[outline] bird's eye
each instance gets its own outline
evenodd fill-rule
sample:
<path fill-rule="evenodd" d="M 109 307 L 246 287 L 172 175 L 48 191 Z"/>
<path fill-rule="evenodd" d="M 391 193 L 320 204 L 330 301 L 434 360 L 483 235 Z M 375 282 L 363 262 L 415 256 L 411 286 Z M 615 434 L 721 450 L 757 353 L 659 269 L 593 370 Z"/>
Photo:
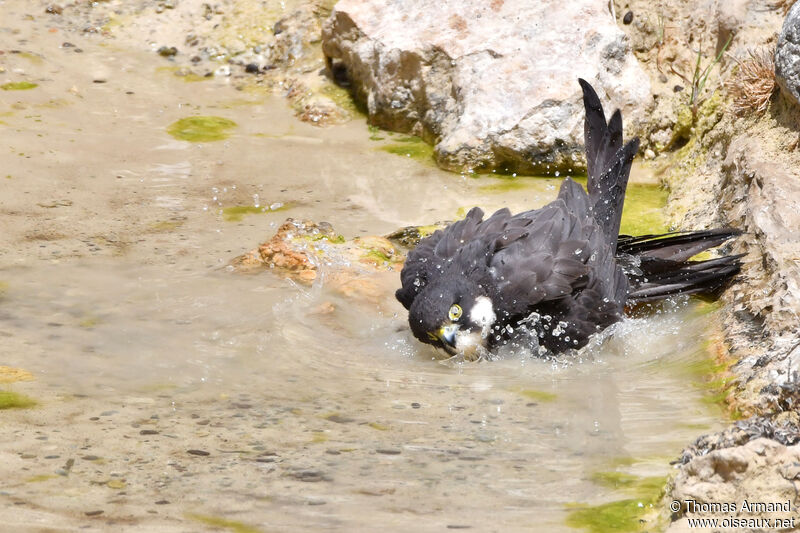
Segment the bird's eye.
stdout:
<path fill-rule="evenodd" d="M 448 315 L 451 321 L 457 321 L 462 315 L 462 309 L 458 304 L 454 304 L 450 307 Z"/>

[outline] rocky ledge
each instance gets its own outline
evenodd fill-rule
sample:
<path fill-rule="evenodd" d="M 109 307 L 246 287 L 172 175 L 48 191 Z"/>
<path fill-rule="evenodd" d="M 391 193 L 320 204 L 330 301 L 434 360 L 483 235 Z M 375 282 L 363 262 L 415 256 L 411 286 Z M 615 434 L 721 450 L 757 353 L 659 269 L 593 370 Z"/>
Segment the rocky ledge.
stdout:
<path fill-rule="evenodd" d="M 625 35 L 619 28 L 604 1 L 565 2 L 556 0 L 529 2 L 522 0 L 448 0 L 432 3 L 419 0 L 340 0 L 323 26 L 323 49 L 333 76 L 350 86 L 356 100 L 366 108 L 371 123 L 387 129 L 413 133 L 433 144 L 438 165 L 454 171 L 493 169 L 541 174 L 583 170 L 583 116 L 577 77 L 588 79 L 600 93 L 603 101 L 622 110 L 630 129 L 636 130 L 644 120 L 651 100 L 649 79 L 636 61 Z"/>

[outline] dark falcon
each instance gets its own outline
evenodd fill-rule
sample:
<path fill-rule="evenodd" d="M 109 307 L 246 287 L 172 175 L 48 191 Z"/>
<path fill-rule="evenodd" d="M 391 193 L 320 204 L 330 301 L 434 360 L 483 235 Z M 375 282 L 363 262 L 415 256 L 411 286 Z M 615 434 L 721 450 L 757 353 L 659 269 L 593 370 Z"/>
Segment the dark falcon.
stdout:
<path fill-rule="evenodd" d="M 623 318 L 625 305 L 665 298 L 674 295 L 715 291 L 740 270 L 740 256 L 728 256 L 702 261 L 690 261 L 695 254 L 719 245 L 741 232 L 730 228 L 632 237 L 618 234 L 631 164 L 640 144 L 636 138 L 623 145 L 621 113 L 617 109 L 606 123 L 602 105 L 593 87 L 581 79 L 585 112 L 584 134 L 589 193 L 569 177 L 563 181 L 557 199 L 543 207 L 513 215 L 505 208 L 484 219 L 483 210 L 474 207 L 464 218 L 422 240 L 409 255 L 401 274 L 402 285 L 395 297 L 409 310 L 409 324 L 414 335 L 421 341 L 469 359 L 477 359 L 515 336 L 521 328 L 538 341 L 540 351 L 558 352 L 586 345 L 591 336 Z"/>

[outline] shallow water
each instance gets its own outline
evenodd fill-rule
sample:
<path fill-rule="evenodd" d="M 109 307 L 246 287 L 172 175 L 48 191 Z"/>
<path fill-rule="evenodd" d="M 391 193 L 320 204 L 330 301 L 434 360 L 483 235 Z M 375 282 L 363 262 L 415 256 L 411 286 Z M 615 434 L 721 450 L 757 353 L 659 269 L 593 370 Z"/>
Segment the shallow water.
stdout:
<path fill-rule="evenodd" d="M 703 359 L 708 317 L 687 303 L 646 318 L 627 320 L 579 357 L 553 363 L 512 354 L 496 362 L 464 365 L 442 362 L 409 335 L 403 309 L 392 297 L 398 273 L 376 274 L 378 290 L 366 298 L 346 298 L 327 289 L 324 278 L 307 288 L 271 274 L 236 275 L 223 268 L 229 260 L 270 237 L 287 216 L 329 221 L 345 237 L 386 233 L 401 226 L 453 219 L 470 205 L 518 210 L 543 204 L 555 195 L 558 179 L 520 178 L 466 177 L 442 172 L 426 162 L 380 150 L 403 136 L 374 141 L 362 119 L 325 130 L 296 121 L 283 100 L 224 79 L 190 83 L 155 68 L 159 60 L 85 36 L 80 55 L 59 47 L 64 38 L 23 20 L 19 3 L 0 4 L 10 11 L 0 45 L 37 54 L 38 60 L 10 52 L 0 57 L 6 72 L 0 82 L 31 80 L 35 89 L 0 93 L 0 134 L 6 147 L 0 203 L 0 365 L 29 369 L 37 380 L 9 386 L 38 400 L 38 408 L 0 412 L 4 429 L 0 442 L 0 519 L 20 529 L 181 531 L 246 525 L 260 531 L 341 530 L 431 531 L 465 525 L 479 531 L 564 530 L 568 503 L 596 504 L 629 496 L 592 482 L 595 473 L 618 470 L 648 477 L 669 474 L 669 462 L 702 428 L 718 426 L 721 414 L 707 402 L 691 368 Z M 175 121 L 193 115 L 219 116 L 237 123 L 227 139 L 199 144 L 173 138 L 167 131 Z M 224 207 L 278 204 L 288 209 L 226 220 Z"/>

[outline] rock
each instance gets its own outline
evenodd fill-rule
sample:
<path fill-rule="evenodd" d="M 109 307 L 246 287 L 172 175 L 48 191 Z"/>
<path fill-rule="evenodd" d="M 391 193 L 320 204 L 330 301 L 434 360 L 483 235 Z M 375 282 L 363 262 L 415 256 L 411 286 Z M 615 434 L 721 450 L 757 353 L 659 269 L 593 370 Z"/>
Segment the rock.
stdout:
<path fill-rule="evenodd" d="M 269 241 L 262 244 L 256 249 L 234 259 L 230 264 L 236 271 L 245 272 L 266 268 L 275 269 L 281 274 L 302 282 L 310 282 L 316 279 L 319 265 L 323 263 L 333 269 L 332 275 L 349 270 L 353 271 L 353 276 L 344 276 L 349 280 L 359 280 L 355 271 L 368 272 L 386 271 L 401 267 L 405 258 L 387 238 L 375 236 L 358 237 L 350 241 L 346 241 L 343 236 L 336 234 L 331 225 L 325 222 L 316 223 L 309 220 L 299 221 L 289 218 Z M 343 286 L 353 285 L 342 281 Z"/>
<path fill-rule="evenodd" d="M 173 46 L 167 47 L 169 46 L 160 46 L 157 51 L 158 54 L 164 57 L 171 57 L 175 56 L 178 52 L 177 48 Z"/>
<path fill-rule="evenodd" d="M 793 504 L 788 505 L 788 512 L 760 512 L 746 506 L 744 502 L 779 503 L 794 502 L 796 497 L 795 483 L 799 473 L 796 466 L 800 461 L 800 445 L 787 447 L 767 438 L 759 438 L 742 445 L 712 451 L 705 455 L 696 457 L 682 467 L 674 480 L 669 497 L 680 502 L 682 509 L 676 514 L 705 518 L 711 516 L 729 517 L 736 516 L 751 518 L 781 518 L 800 517 L 798 510 Z M 720 513 L 692 513 L 692 509 L 704 504 L 719 504 L 723 502 L 735 504 L 735 509 Z M 682 530 L 685 525 L 679 522 L 667 531 Z M 691 500 L 697 504 L 686 504 Z"/>
<path fill-rule="evenodd" d="M 629 10 L 625 14 L 623 18 L 623 24 L 628 25 L 633 21 L 633 12 Z"/>
<path fill-rule="evenodd" d="M 255 249 L 232 260 L 228 266 L 235 272 L 246 273 L 269 269 L 280 275 L 304 283 L 313 283 L 323 270 L 325 282 L 329 287 L 348 298 L 370 303 L 382 308 L 393 303 L 392 293 L 396 287 L 396 280 L 383 278 L 375 274 L 400 270 L 405 260 L 404 254 L 387 238 L 378 236 L 367 236 L 346 240 L 334 231 L 330 224 L 324 222 L 316 223 L 309 220 L 299 221 L 289 218 L 278 230 L 272 238 Z M 335 307 L 328 309 L 312 309 L 312 313 L 322 316 L 334 313 Z"/>
<path fill-rule="evenodd" d="M 793 5 L 786 17 L 779 37 L 775 54 L 775 68 L 776 78 L 782 92 L 800 106 L 800 2 Z"/>
<path fill-rule="evenodd" d="M 274 64 L 289 65 L 310 54 L 312 42 L 318 42 L 321 29 L 320 21 L 315 12 L 313 5 L 306 4 L 276 22 L 273 27 L 274 42 L 270 46 L 270 59 Z"/>
<path fill-rule="evenodd" d="M 323 49 L 331 72 L 345 68 L 356 99 L 368 110 L 370 122 L 387 129 L 414 133 L 434 143 L 438 165 L 448 169 L 509 169 L 533 174 L 582 169 L 583 115 L 577 76 L 592 82 L 610 109 L 621 108 L 629 128 L 636 130 L 645 118 L 650 96 L 650 83 L 631 52 L 627 38 L 616 25 L 604 2 L 583 0 L 574 2 L 551 1 L 495 0 L 489 4 L 477 0 L 430 2 L 411 0 L 405 2 L 341 0 L 323 26 Z"/>

